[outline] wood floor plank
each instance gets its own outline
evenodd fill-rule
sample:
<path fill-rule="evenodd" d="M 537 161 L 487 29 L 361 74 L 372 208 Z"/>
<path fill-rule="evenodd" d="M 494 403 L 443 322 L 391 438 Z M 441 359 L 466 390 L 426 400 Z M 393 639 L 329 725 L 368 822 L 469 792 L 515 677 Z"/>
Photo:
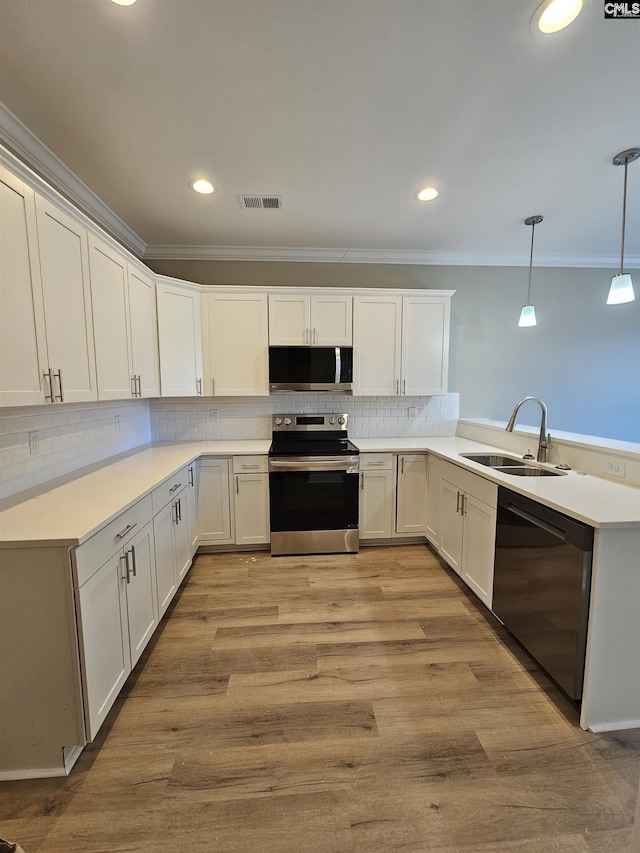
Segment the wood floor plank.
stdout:
<path fill-rule="evenodd" d="M 578 728 L 576 710 L 450 570 L 424 545 L 364 548 L 358 554 L 272 558 L 268 552 L 200 555 L 96 738 L 84 751 L 69 777 L 0 784 L 0 836 L 20 842 L 28 853 L 155 853 L 165 850 L 218 853 L 630 853 L 640 766 L 640 731 L 593 735 Z"/>

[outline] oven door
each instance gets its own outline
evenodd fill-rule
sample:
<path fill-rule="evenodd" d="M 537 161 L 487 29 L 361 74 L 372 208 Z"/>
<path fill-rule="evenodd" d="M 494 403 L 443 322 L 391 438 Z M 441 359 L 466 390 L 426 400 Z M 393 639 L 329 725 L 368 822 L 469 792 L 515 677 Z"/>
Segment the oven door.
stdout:
<path fill-rule="evenodd" d="M 272 554 L 333 553 L 356 552 L 359 546 L 358 518 L 359 514 L 359 472 L 358 457 L 347 457 L 329 460 L 320 458 L 290 458 L 269 459 L 269 481 Z"/>

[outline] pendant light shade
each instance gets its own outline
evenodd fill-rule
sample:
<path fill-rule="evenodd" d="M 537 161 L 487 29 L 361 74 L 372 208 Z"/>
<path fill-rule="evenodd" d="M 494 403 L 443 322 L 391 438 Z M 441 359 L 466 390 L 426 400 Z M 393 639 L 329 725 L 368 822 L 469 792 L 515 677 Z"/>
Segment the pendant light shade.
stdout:
<path fill-rule="evenodd" d="M 543 216 L 537 215 L 526 218 L 524 224 L 532 227 L 530 255 L 527 296 L 526 303 L 522 308 L 518 324 L 519 327 L 528 327 L 537 325 L 535 308 L 531 303 L 531 284 L 534 236 L 535 226 L 543 221 Z"/>
<path fill-rule="evenodd" d="M 620 269 L 618 274 L 613 277 L 606 304 L 619 304 L 634 301 L 635 297 L 630 274 L 623 274 L 626 218 L 627 176 L 628 164 L 640 158 L 640 148 L 633 148 L 623 151 L 614 157 L 612 162 L 614 166 L 624 165 L 624 179 L 622 225 Z"/>

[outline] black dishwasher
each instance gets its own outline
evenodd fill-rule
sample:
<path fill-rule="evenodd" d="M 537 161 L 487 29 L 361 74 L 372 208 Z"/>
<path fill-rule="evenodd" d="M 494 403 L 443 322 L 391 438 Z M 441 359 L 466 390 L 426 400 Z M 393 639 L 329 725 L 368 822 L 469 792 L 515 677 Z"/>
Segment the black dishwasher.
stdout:
<path fill-rule="evenodd" d="M 510 490 L 500 487 L 498 493 L 494 586 L 492 610 L 515 638 L 572 700 L 579 700 L 582 696 L 594 532 L 593 528 Z"/>

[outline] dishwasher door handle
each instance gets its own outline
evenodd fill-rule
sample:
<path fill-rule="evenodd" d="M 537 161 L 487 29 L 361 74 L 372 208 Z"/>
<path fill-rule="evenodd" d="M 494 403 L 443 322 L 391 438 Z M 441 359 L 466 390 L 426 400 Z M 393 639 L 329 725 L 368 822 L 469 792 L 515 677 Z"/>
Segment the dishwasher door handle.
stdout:
<path fill-rule="evenodd" d="M 566 541 L 566 533 L 560 528 L 554 526 L 538 518 L 522 509 L 511 504 L 506 504 L 509 511 L 521 517 L 525 520 L 545 530 L 549 533 L 565 541 Z"/>

